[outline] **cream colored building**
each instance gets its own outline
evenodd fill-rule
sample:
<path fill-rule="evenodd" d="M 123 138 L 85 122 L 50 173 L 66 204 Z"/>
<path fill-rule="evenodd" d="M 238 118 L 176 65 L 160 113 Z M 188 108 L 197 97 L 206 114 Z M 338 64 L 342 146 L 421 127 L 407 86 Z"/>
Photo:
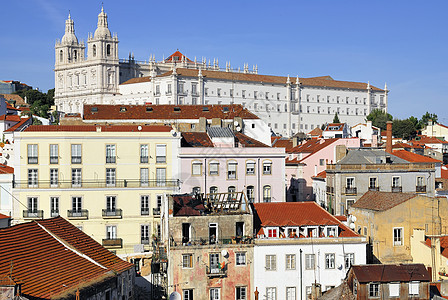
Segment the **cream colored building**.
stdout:
<path fill-rule="evenodd" d="M 128 255 L 152 249 L 152 240 L 160 234 L 160 208 L 166 196 L 178 190 L 179 182 L 171 178 L 178 178 L 179 166 L 177 159 L 180 142 L 180 137 L 170 126 L 141 126 L 133 125 L 113 126 L 109 125 L 63 126 L 41 126 L 29 127 L 15 136 L 15 169 L 14 196 L 16 200 L 14 208 L 13 222 L 18 223 L 37 218 L 47 218 L 61 215 L 104 246 L 121 255 Z"/>

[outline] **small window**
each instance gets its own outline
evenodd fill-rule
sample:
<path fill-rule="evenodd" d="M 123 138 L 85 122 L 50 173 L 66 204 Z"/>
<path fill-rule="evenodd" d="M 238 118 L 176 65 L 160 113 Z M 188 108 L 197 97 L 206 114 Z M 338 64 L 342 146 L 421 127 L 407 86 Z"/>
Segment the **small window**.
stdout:
<path fill-rule="evenodd" d="M 246 252 L 237 252 L 235 253 L 236 259 L 236 264 L 237 266 L 241 266 L 246 265 Z"/>
<path fill-rule="evenodd" d="M 191 254 L 183 254 L 182 257 L 182 267 L 185 268 L 192 268 L 193 266 L 193 255 Z"/>
<path fill-rule="evenodd" d="M 276 269 L 276 255 L 266 255 L 265 260 L 265 269 L 268 271 L 275 271 Z"/>
<path fill-rule="evenodd" d="M 286 262 L 286 270 L 295 270 L 296 268 L 296 255 L 294 254 L 286 254 L 286 258 L 285 256 Z"/>
<path fill-rule="evenodd" d="M 334 269 L 335 267 L 335 254 L 333 253 L 326 253 L 325 256 L 325 268 L 328 269 Z"/>
<path fill-rule="evenodd" d="M 296 300 L 296 287 L 287 287 L 286 290 L 286 300 Z"/>
<path fill-rule="evenodd" d="M 193 297 L 193 289 L 184 289 L 183 292 L 183 299 L 186 300 L 191 300 L 195 299 Z"/>
<path fill-rule="evenodd" d="M 393 245 L 396 246 L 402 246 L 403 244 L 403 228 L 393 228 Z"/>
<path fill-rule="evenodd" d="M 307 270 L 311 270 L 315 268 L 315 254 L 305 254 L 305 267 Z"/>
<path fill-rule="evenodd" d="M 109 44 L 107 44 L 106 48 L 106 52 L 107 56 L 110 56 L 111 54 L 111 45 Z"/>
<path fill-rule="evenodd" d="M 399 297 L 400 295 L 400 283 L 398 282 L 392 282 L 394 283 L 389 283 L 389 297 Z"/>
<path fill-rule="evenodd" d="M 38 164 L 38 145 L 36 144 L 28 144 L 28 164 Z"/>
<path fill-rule="evenodd" d="M 346 253 L 344 257 L 345 263 L 345 267 L 346 269 L 350 269 L 350 268 L 354 263 L 354 253 Z"/>
<path fill-rule="evenodd" d="M 246 165 L 246 174 L 249 175 L 254 175 L 255 173 L 255 162 L 247 162 Z"/>
<path fill-rule="evenodd" d="M 253 203 L 255 199 L 254 198 L 254 186 L 250 185 L 252 186 L 247 186 L 246 192 L 248 201 L 250 202 L 248 203 Z"/>
<path fill-rule="evenodd" d="M 379 283 L 370 283 L 369 286 L 369 297 L 379 297 Z"/>
<path fill-rule="evenodd" d="M 266 175 L 270 175 L 272 171 L 272 163 L 270 162 L 263 162 L 263 174 Z"/>
<path fill-rule="evenodd" d="M 236 300 L 247 300 L 247 289 L 244 285 L 244 287 L 238 286 L 235 291 L 236 295 Z"/>
<path fill-rule="evenodd" d="M 227 168 L 227 176 L 228 174 L 227 178 L 230 179 L 236 179 L 237 177 L 237 163 L 235 162 L 229 162 Z"/>
<path fill-rule="evenodd" d="M 218 175 L 219 173 L 219 163 L 217 162 L 211 162 L 209 166 L 209 174 L 212 175 Z"/>
<path fill-rule="evenodd" d="M 266 202 L 271 202 L 271 186 L 267 185 L 263 187 L 263 201 Z"/>
<path fill-rule="evenodd" d="M 412 296 L 418 296 L 419 294 L 419 287 L 420 283 L 416 281 L 411 281 L 413 282 L 409 282 L 409 295 Z"/>
<path fill-rule="evenodd" d="M 192 165 L 192 175 L 199 176 L 202 174 L 202 163 L 200 162 L 193 162 Z"/>

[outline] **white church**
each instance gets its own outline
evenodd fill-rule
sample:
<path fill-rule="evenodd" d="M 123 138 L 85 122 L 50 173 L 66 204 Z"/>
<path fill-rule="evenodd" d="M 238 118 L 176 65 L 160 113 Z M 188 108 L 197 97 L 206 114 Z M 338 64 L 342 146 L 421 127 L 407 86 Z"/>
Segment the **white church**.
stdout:
<path fill-rule="evenodd" d="M 270 126 L 275 133 L 285 136 L 291 136 L 299 132 L 307 132 L 333 120 L 334 116 L 337 112 L 341 121 L 353 125 L 364 121 L 366 116 L 374 109 L 381 109 L 387 111 L 388 97 L 387 85 L 383 90 L 366 83 L 335 80 L 329 76 L 305 78 L 284 76 L 258 75 L 258 66 L 250 70 L 247 64 L 241 69 L 232 69 L 228 62 L 225 68 L 220 68 L 217 58 L 207 63 L 207 59 L 191 60 L 178 51 L 158 62 L 152 54 L 146 62 L 137 61 L 130 55 L 128 59 L 118 59 L 118 37 L 109 31 L 107 15 L 103 8 L 98 16 L 98 25 L 93 35 L 89 34 L 87 41 L 87 53 L 85 44 L 79 42 L 75 34 L 74 22 L 70 15 L 66 21 L 64 37 L 55 43 L 55 103 L 58 111 L 65 113 L 83 113 L 83 104 L 161 104 L 190 105 L 240 104 L 256 114 Z"/>

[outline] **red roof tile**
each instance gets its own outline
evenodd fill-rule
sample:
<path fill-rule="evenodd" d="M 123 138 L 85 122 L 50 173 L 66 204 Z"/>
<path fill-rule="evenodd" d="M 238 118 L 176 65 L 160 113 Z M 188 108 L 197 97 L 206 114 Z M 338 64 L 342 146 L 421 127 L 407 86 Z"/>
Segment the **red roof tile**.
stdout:
<path fill-rule="evenodd" d="M 241 105 L 237 104 L 230 104 L 228 105 L 84 105 L 84 120 L 113 120 L 117 119 L 122 120 L 144 120 L 148 119 L 155 120 L 199 119 L 201 116 L 210 119 L 214 118 L 227 119 L 233 119 L 236 117 L 240 117 L 244 119 L 259 119 L 259 117 L 252 113 Z"/>
<path fill-rule="evenodd" d="M 15 115 L 3 114 L 5 115 L 0 115 L 0 120 L 8 121 L 19 122 L 21 121 L 21 117 L 19 115 Z"/>
<path fill-rule="evenodd" d="M 398 265 L 386 264 L 376 264 L 374 265 L 358 265 L 352 266 L 351 270 L 355 273 L 356 278 L 360 283 L 377 282 L 398 282 L 421 281 L 430 281 L 431 277 L 425 266 L 422 264 L 402 264 Z"/>
<path fill-rule="evenodd" d="M 409 162 L 416 163 L 441 163 L 442 161 L 436 159 L 421 155 L 417 154 L 404 150 L 397 150 L 392 152 L 392 154 L 405 160 Z"/>
<path fill-rule="evenodd" d="M 3 164 L 0 164 L 0 174 L 13 174 L 14 172 L 14 168 Z"/>
<path fill-rule="evenodd" d="M 319 173 L 315 176 L 312 176 L 312 178 L 318 178 L 325 179 L 326 177 L 326 172 L 325 170 Z"/>
<path fill-rule="evenodd" d="M 55 131 L 70 132 L 93 132 L 97 131 L 97 127 L 101 127 L 101 132 L 170 132 L 173 128 L 169 126 L 157 125 L 148 126 L 130 125 L 32 125 L 27 128 L 23 131 L 44 132 L 51 132 Z M 140 126 L 141 130 L 138 130 Z"/>
<path fill-rule="evenodd" d="M 323 131 L 321 128 L 317 127 L 315 128 L 308 133 L 309 136 L 316 137 L 320 137 L 322 135 Z"/>
<path fill-rule="evenodd" d="M 258 203 L 254 204 L 255 213 L 257 214 L 260 221 L 259 226 L 266 226 L 271 223 L 276 224 L 279 226 L 286 226 L 289 222 L 293 222 L 299 226 L 314 225 L 338 225 L 341 230 L 339 236 L 344 237 L 355 237 L 359 235 L 354 232 L 342 223 L 336 218 L 317 204 L 314 202 L 281 202 L 279 203 Z"/>
<path fill-rule="evenodd" d="M 293 141 L 290 139 L 279 139 L 274 142 L 273 147 L 280 148 L 285 148 L 285 152 L 287 152 L 291 149 L 293 148 Z"/>
<path fill-rule="evenodd" d="M 73 292 L 78 288 L 87 287 L 103 279 L 132 268 L 133 265 L 122 260 L 103 247 L 87 235 L 62 218 L 58 217 L 52 219 L 40 220 L 24 223 L 0 230 L 0 274 L 12 274 L 12 277 L 23 282 L 22 293 L 26 296 L 42 299 L 52 299 L 63 293 Z"/>
<path fill-rule="evenodd" d="M 25 126 L 29 123 L 31 123 L 32 119 L 30 118 L 21 118 L 20 122 L 11 127 L 4 131 L 7 132 L 12 132 L 20 129 Z"/>
<path fill-rule="evenodd" d="M 0 219 L 10 219 L 11 217 L 0 213 Z"/>
<path fill-rule="evenodd" d="M 214 146 L 207 133 L 205 132 L 185 132 L 183 133 L 182 134 L 182 147 L 214 147 Z"/>
<path fill-rule="evenodd" d="M 448 142 L 446 141 L 444 141 L 436 137 L 432 137 L 422 135 L 418 136 L 414 139 L 408 142 L 414 145 L 415 144 L 441 144 L 447 144 Z"/>
<path fill-rule="evenodd" d="M 440 247 L 441 255 L 447 258 L 448 258 L 448 236 L 444 235 L 446 236 L 441 236 L 439 237 L 440 241 Z M 425 243 L 428 247 L 431 247 L 431 240 L 430 238 L 426 238 Z"/>
<path fill-rule="evenodd" d="M 132 78 L 120 84 L 121 85 L 131 84 L 138 83 L 147 82 L 151 82 L 151 78 L 150 76 L 146 76 L 144 77 L 140 77 Z"/>
<path fill-rule="evenodd" d="M 167 58 L 166 57 L 165 62 L 182 62 L 182 61 L 184 57 L 187 62 L 194 62 L 189 59 L 183 54 L 178 50 L 172 54 Z"/>
<path fill-rule="evenodd" d="M 239 140 L 237 141 L 245 147 L 271 147 L 261 142 L 243 134 L 239 132 L 235 132 L 235 137 Z"/>
<path fill-rule="evenodd" d="M 364 195 L 353 204 L 351 206 L 352 208 L 356 208 L 372 210 L 377 211 L 383 211 L 388 210 L 396 206 L 413 198 L 417 197 L 417 195 L 412 193 L 399 193 L 387 192 L 371 191 L 367 191 Z"/>

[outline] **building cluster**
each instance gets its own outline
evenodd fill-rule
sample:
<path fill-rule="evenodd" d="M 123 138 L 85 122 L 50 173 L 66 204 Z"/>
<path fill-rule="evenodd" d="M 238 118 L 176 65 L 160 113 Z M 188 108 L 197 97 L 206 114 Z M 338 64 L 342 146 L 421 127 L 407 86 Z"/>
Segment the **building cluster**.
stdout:
<path fill-rule="evenodd" d="M 393 138 L 391 121 L 384 132 L 364 119 L 375 108 L 387 110 L 388 92 L 365 83 L 337 81 L 328 76 L 307 78 L 260 75 L 257 67 L 233 70 L 228 61 L 222 70 L 217 61 L 191 60 L 178 51 L 159 62 L 152 55 L 147 63 L 118 58 L 118 37 L 109 32 L 107 14 L 102 9 L 95 33 L 88 36 L 87 46 L 77 41 L 71 16 L 67 19 L 64 37 L 55 44 L 55 108 L 60 114 L 59 125 L 35 125 L 17 99 L 7 93 L 0 98 L 0 204 L 0 289 L 6 295 L 32 299 L 139 299 L 141 292 L 152 299 L 267 299 L 431 299 L 447 297 L 448 199 L 448 127 L 430 122 L 420 135 L 409 141 Z M 330 122 L 337 113 L 344 122 Z"/>

